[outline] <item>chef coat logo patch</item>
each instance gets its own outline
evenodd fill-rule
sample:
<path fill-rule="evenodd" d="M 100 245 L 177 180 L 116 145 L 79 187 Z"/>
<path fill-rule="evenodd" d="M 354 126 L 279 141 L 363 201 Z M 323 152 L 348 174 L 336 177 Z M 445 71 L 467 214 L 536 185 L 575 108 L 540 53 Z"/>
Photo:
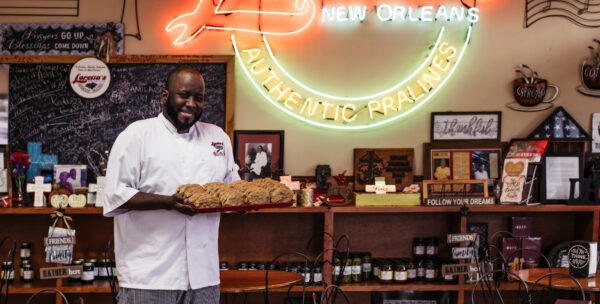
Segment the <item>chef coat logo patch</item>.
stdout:
<path fill-rule="evenodd" d="M 225 155 L 224 150 L 224 146 L 222 142 L 212 142 L 211 146 L 212 145 L 214 149 L 213 154 L 215 156 L 223 156 Z"/>

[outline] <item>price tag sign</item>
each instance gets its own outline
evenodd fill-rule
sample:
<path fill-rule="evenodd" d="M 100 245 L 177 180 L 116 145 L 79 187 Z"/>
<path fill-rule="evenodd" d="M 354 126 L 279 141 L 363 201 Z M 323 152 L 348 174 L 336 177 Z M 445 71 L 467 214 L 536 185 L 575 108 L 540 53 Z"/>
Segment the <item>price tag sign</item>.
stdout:
<path fill-rule="evenodd" d="M 51 279 L 71 277 L 81 277 L 83 270 L 83 266 L 65 266 L 61 267 L 40 268 L 40 279 Z"/>
<path fill-rule="evenodd" d="M 75 242 L 75 230 L 71 229 L 71 230 L 63 228 L 54 227 L 50 226 L 48 232 L 48 236 L 45 240 L 46 263 L 70 264 L 72 262 L 73 246 Z"/>
<path fill-rule="evenodd" d="M 475 252 L 475 248 L 471 247 L 454 247 L 456 248 L 452 248 L 452 259 L 469 259 L 473 257 Z"/>
<path fill-rule="evenodd" d="M 477 238 L 478 234 L 476 233 L 470 233 L 468 234 L 448 234 L 447 237 L 447 242 L 448 244 L 452 243 L 469 242 L 475 242 Z"/>

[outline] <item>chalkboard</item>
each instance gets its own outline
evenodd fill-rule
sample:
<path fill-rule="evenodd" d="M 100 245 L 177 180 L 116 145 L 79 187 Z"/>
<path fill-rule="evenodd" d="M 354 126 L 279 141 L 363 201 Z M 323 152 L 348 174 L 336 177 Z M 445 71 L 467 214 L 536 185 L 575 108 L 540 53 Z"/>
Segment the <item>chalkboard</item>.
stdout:
<path fill-rule="evenodd" d="M 232 90 L 232 67 L 233 61 L 231 56 L 130 56 L 119 56 L 108 64 L 111 71 L 112 80 L 109 88 L 104 95 L 95 99 L 83 99 L 73 92 L 68 82 L 71 63 L 58 63 L 11 64 L 9 68 L 9 144 L 12 151 L 27 151 L 27 142 L 42 142 L 43 154 L 57 154 L 59 163 L 64 164 L 86 164 L 90 169 L 90 162 L 96 162 L 99 155 L 110 149 L 118 134 L 134 121 L 157 116 L 162 110 L 159 93 L 163 89 L 168 72 L 178 65 L 185 64 L 197 68 L 204 76 L 206 87 L 204 109 L 201 120 L 217 125 L 230 134 L 232 130 L 233 105 L 230 97 Z M 46 57 L 40 57 L 42 61 L 52 61 Z M 72 63 L 81 58 L 73 56 Z M 93 172 L 89 172 L 89 176 L 94 176 Z"/>

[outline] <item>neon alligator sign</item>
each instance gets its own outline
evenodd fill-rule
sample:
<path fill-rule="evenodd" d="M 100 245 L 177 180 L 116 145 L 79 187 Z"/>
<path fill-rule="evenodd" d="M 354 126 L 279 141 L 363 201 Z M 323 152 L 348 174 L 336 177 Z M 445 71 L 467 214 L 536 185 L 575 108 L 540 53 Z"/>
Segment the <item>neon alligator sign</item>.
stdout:
<path fill-rule="evenodd" d="M 290 115 L 315 126 L 337 129 L 363 129 L 377 127 L 400 119 L 417 110 L 436 95 L 451 77 L 462 60 L 468 47 L 474 26 L 480 19 L 478 8 L 461 3 L 432 6 L 416 6 L 387 3 L 375 5 L 325 6 L 320 9 L 320 16 L 313 0 L 297 0 L 287 3 L 288 8 L 280 10 L 265 10 L 223 9 L 223 0 L 214 5 L 212 1 L 200 0 L 193 11 L 181 15 L 172 20 L 166 27 L 166 32 L 173 32 L 178 35 L 173 41 L 174 45 L 182 46 L 199 37 L 204 30 L 229 31 L 236 57 L 242 70 L 257 91 L 271 104 Z M 349 96 L 314 88 L 298 77 L 280 61 L 269 41 L 269 37 L 287 37 L 291 39 L 302 35 L 312 26 L 329 26 L 333 28 L 345 25 L 360 24 L 371 19 L 375 22 L 395 26 L 423 25 L 428 34 L 435 33 L 433 41 L 423 43 L 422 53 L 417 54 L 410 70 L 405 70 L 391 76 L 398 81 L 386 88 L 353 96 Z M 265 26 L 248 26 L 239 21 L 244 18 L 261 18 Z"/>

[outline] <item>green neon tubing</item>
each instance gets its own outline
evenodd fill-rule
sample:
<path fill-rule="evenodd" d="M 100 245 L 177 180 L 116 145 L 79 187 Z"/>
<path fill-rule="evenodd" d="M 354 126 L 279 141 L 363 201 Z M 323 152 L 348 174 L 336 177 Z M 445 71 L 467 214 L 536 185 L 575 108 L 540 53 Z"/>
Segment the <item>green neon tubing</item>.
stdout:
<path fill-rule="evenodd" d="M 472 29 L 472 25 L 470 25 L 467 34 L 463 47 L 453 67 L 446 77 L 442 81 L 436 90 L 426 97 L 425 99 L 409 110 L 396 116 L 385 119 L 376 123 L 357 126 L 343 126 L 327 124 L 307 119 L 304 117 L 291 111 L 278 102 L 274 100 L 263 90 L 259 86 L 253 79 L 242 58 L 236 43 L 235 36 L 233 33 L 231 36 L 232 42 L 236 56 L 243 70 L 250 81 L 254 86 L 267 100 L 288 114 L 300 120 L 319 127 L 342 130 L 362 130 L 383 125 L 403 117 L 413 112 L 423 105 L 429 100 L 444 86 L 448 79 L 450 79 L 463 57 L 470 40 Z"/>
<path fill-rule="evenodd" d="M 316 95 L 322 96 L 332 100 L 351 101 L 355 101 L 371 99 L 375 98 L 375 97 L 384 95 L 396 90 L 422 70 L 427 64 L 435 52 L 440 42 L 445 30 L 445 26 L 442 26 L 434 46 L 431 50 L 432 50 L 423 63 L 409 76 L 394 86 L 381 92 L 366 96 L 356 97 L 348 97 L 338 96 L 332 95 L 318 91 L 309 87 L 305 85 L 290 74 L 279 62 L 276 58 L 272 51 L 265 35 L 263 35 L 263 40 L 265 44 L 266 48 L 272 59 L 278 68 L 289 78 L 295 83 L 306 90 Z"/>

